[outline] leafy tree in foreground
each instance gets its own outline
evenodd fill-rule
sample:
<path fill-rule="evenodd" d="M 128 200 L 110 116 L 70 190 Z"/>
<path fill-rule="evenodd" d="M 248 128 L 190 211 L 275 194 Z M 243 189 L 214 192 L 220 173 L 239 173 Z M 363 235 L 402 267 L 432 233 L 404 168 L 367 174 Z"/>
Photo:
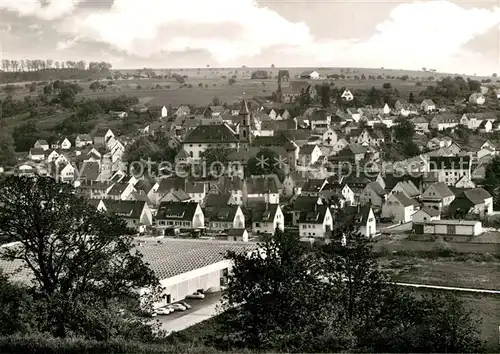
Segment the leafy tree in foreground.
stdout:
<path fill-rule="evenodd" d="M 325 260 L 323 268 L 330 283 L 337 290 L 333 295 L 341 306 L 342 317 L 347 321 L 359 319 L 363 316 L 365 320 L 371 321 L 371 314 L 378 310 L 387 289 L 386 283 L 388 279 L 378 268 L 377 259 L 370 246 L 369 239 L 347 226 L 338 232 L 338 236 L 322 247 L 321 258 Z"/>
<path fill-rule="evenodd" d="M 393 292 L 392 301 L 387 301 L 384 311 L 364 338 L 368 346 L 364 347 L 370 351 L 383 352 L 456 353 L 460 352 L 467 353 L 475 353 L 484 351 L 483 344 L 479 338 L 479 323 L 461 299 L 455 296 L 432 293 L 418 296 L 408 291 Z"/>
<path fill-rule="evenodd" d="M 0 179 L 0 238 L 21 242 L 19 246 L 2 250 L 1 257 L 7 260 L 21 260 L 33 277 L 33 292 L 37 304 L 31 312 L 37 316 L 40 331 L 50 332 L 56 336 L 81 335 L 91 338 L 102 339 L 121 334 L 133 337 L 147 333 L 148 329 L 135 316 L 125 319 L 117 314 L 115 304 L 126 304 L 126 315 L 139 312 L 138 289 L 155 285 L 157 281 L 152 271 L 143 261 L 141 255 L 132 249 L 132 239 L 123 220 L 117 217 L 98 212 L 84 200 L 75 195 L 73 187 L 67 184 L 61 184 L 50 178 L 40 177 L 35 178 L 11 176 Z"/>
<path fill-rule="evenodd" d="M 9 335 L 20 332 L 27 332 L 30 328 L 30 323 L 32 319 L 32 314 L 30 313 L 32 310 L 30 299 L 27 289 L 9 282 L 7 277 L 2 273 L 0 271 L 0 302 L 2 305 L 0 308 L 0 336 Z"/>
<path fill-rule="evenodd" d="M 357 340 L 358 349 L 368 352 L 477 352 L 482 348 L 478 337 L 477 324 L 463 303 L 456 298 L 436 295 L 425 295 L 420 298 L 413 292 L 403 290 L 391 284 L 389 277 L 379 269 L 376 255 L 372 250 L 370 240 L 347 225 L 337 233 L 337 237 L 320 249 L 328 279 L 333 287 L 329 292 L 330 296 L 338 302 L 340 312 L 339 317 L 344 324 L 350 327 Z"/>
<path fill-rule="evenodd" d="M 307 244 L 302 243 L 297 236 L 277 230 L 275 234 L 260 245 L 260 251 L 255 251 L 250 255 L 230 252 L 227 257 L 234 262 L 234 267 L 228 283 L 228 287 L 223 296 L 222 308 L 226 310 L 218 319 L 220 326 L 219 333 L 214 342 L 223 349 L 228 347 L 280 351 L 319 351 L 326 346 L 334 350 L 350 346 L 345 343 L 337 343 L 344 329 L 336 327 L 337 323 L 334 313 L 334 304 L 329 301 L 330 294 L 326 290 L 326 284 L 321 280 L 315 257 L 307 249 Z M 327 338 L 333 342 L 320 343 Z M 332 338 L 324 334 L 335 334 Z"/>
<path fill-rule="evenodd" d="M 369 240 L 346 224 L 325 244 L 311 247 L 292 234 L 278 232 L 260 245 L 260 252 L 255 252 L 250 256 L 243 254 L 229 253 L 228 258 L 234 261 L 233 273 L 223 296 L 223 309 L 227 310 L 217 318 L 216 334 L 208 339 L 221 348 L 248 348 L 261 350 L 315 352 L 357 351 L 366 352 L 476 352 L 482 350 L 477 334 L 477 325 L 461 301 L 455 298 L 432 295 L 419 296 L 391 284 L 390 279 L 380 270 Z"/>

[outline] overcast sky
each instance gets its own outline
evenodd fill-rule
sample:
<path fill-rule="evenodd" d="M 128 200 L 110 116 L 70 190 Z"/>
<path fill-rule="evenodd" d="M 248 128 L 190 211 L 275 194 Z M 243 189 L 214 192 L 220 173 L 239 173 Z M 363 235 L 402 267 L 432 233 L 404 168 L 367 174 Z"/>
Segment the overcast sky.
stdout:
<path fill-rule="evenodd" d="M 1 15 L 0 22 L 2 58 L 11 59 L 97 60 L 111 62 L 114 68 L 167 67 L 243 66 L 292 66 L 381 67 L 399 69 L 435 68 L 439 71 L 487 75 L 500 71 L 500 0 L 466 1 L 411 1 L 301 0 L 31 0 L 0 0 Z"/>

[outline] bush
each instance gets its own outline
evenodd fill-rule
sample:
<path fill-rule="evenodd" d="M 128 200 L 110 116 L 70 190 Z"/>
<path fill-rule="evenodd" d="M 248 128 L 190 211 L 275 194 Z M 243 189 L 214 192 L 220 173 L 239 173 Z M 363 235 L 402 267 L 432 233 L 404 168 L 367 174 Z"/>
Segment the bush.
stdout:
<path fill-rule="evenodd" d="M 146 343 L 132 342 L 122 339 L 117 339 L 106 341 L 102 341 L 88 340 L 80 338 L 70 338 L 60 339 L 49 336 L 45 334 L 34 334 L 27 336 L 23 336 L 17 335 L 5 337 L 0 337 L 0 353 L 25 354 L 71 354 L 124 353 L 128 354 L 167 353 L 218 353 L 215 349 L 202 346 L 195 346 L 187 344 L 150 344 Z"/>

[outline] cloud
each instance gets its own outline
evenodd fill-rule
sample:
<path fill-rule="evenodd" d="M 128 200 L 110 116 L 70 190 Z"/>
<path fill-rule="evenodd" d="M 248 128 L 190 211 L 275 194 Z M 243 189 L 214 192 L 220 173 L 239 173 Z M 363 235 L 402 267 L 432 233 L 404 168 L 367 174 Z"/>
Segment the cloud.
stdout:
<path fill-rule="evenodd" d="M 72 13 L 78 4 L 84 0 L 49 0 L 44 2 L 37 0 L 0 0 L 0 9 L 5 9 L 19 13 L 22 16 L 34 16 L 46 20 L 53 20 Z"/>
<path fill-rule="evenodd" d="M 141 57 L 148 57 L 162 51 L 180 51 L 190 49 L 203 49 L 209 51 L 216 61 L 222 62 L 260 54 L 262 49 L 278 45 L 298 45 L 308 43 L 313 40 L 305 23 L 291 23 L 275 12 L 256 5 L 252 0 L 186 0 L 180 1 L 150 0 L 116 0 L 108 11 L 81 13 L 69 19 L 63 24 L 64 31 L 108 43 L 116 48 Z M 189 30 L 189 26 L 203 29 L 198 31 Z"/>
<path fill-rule="evenodd" d="M 366 66 L 367 61 L 373 67 L 382 67 L 419 69 L 423 66 L 437 68 L 441 70 L 459 71 L 465 67 L 469 70 L 474 70 L 481 67 L 482 57 L 481 53 L 466 51 L 463 46 L 476 37 L 483 35 L 494 28 L 500 29 L 500 6 L 491 10 L 474 8 L 465 9 L 448 1 L 422 1 L 405 4 L 401 4 L 394 8 L 390 14 L 389 19 L 377 25 L 374 34 L 364 41 L 350 40 L 341 41 L 337 40 L 312 43 L 309 47 L 284 48 L 284 52 L 290 55 L 306 56 L 313 52 L 323 65 L 356 66 Z M 498 62 L 489 62 L 490 67 L 498 66 Z M 500 53 L 500 43 L 497 43 L 498 50 Z"/>
<path fill-rule="evenodd" d="M 499 62 L 483 56 L 480 51 L 473 51 L 466 43 L 500 26 L 500 7 L 482 8 L 462 7 L 449 1 L 420 1 L 396 5 L 386 20 L 375 26 L 373 35 L 363 39 L 351 38 L 348 26 L 342 31 L 344 38 L 331 38 L 327 34 L 315 39 L 306 23 L 289 21 L 277 12 L 262 6 L 251 0 L 183 0 L 179 1 L 159 0 L 115 0 L 109 8 L 94 9 L 77 7 L 78 0 L 53 0 L 45 7 L 34 0 L 0 0 L 0 7 L 15 11 L 24 16 L 32 16 L 44 19 L 59 19 L 53 25 L 67 40 L 61 40 L 58 45 L 59 49 L 69 48 L 81 40 L 99 42 L 110 46 L 115 50 L 143 60 L 160 57 L 166 53 L 191 52 L 208 52 L 216 63 L 223 65 L 268 65 L 272 62 L 277 65 L 385 67 L 418 69 L 424 66 L 453 72 L 474 71 L 479 67 L 489 71 L 497 67 Z M 328 21 L 332 16 L 327 13 L 318 14 L 318 21 Z M 497 46 L 500 54 L 500 45 L 492 42 L 491 46 Z"/>
<path fill-rule="evenodd" d="M 68 49 L 72 47 L 78 42 L 80 38 L 78 37 L 74 37 L 76 38 L 71 38 L 66 40 L 60 41 L 57 42 L 57 50 L 63 50 Z"/>

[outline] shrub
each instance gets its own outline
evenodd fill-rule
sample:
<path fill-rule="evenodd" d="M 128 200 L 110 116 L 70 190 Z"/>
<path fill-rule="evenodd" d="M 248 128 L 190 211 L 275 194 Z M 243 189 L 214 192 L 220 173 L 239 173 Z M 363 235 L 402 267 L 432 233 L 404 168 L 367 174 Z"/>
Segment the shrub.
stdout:
<path fill-rule="evenodd" d="M 45 334 L 34 334 L 27 336 L 16 335 L 5 337 L 0 337 L 0 353 L 25 354 L 74 354 L 123 353 L 127 354 L 168 353 L 216 353 L 216 350 L 208 347 L 178 343 L 174 344 L 162 344 L 131 342 L 124 339 L 116 339 L 105 341 L 88 340 L 81 338 L 55 338 Z"/>

